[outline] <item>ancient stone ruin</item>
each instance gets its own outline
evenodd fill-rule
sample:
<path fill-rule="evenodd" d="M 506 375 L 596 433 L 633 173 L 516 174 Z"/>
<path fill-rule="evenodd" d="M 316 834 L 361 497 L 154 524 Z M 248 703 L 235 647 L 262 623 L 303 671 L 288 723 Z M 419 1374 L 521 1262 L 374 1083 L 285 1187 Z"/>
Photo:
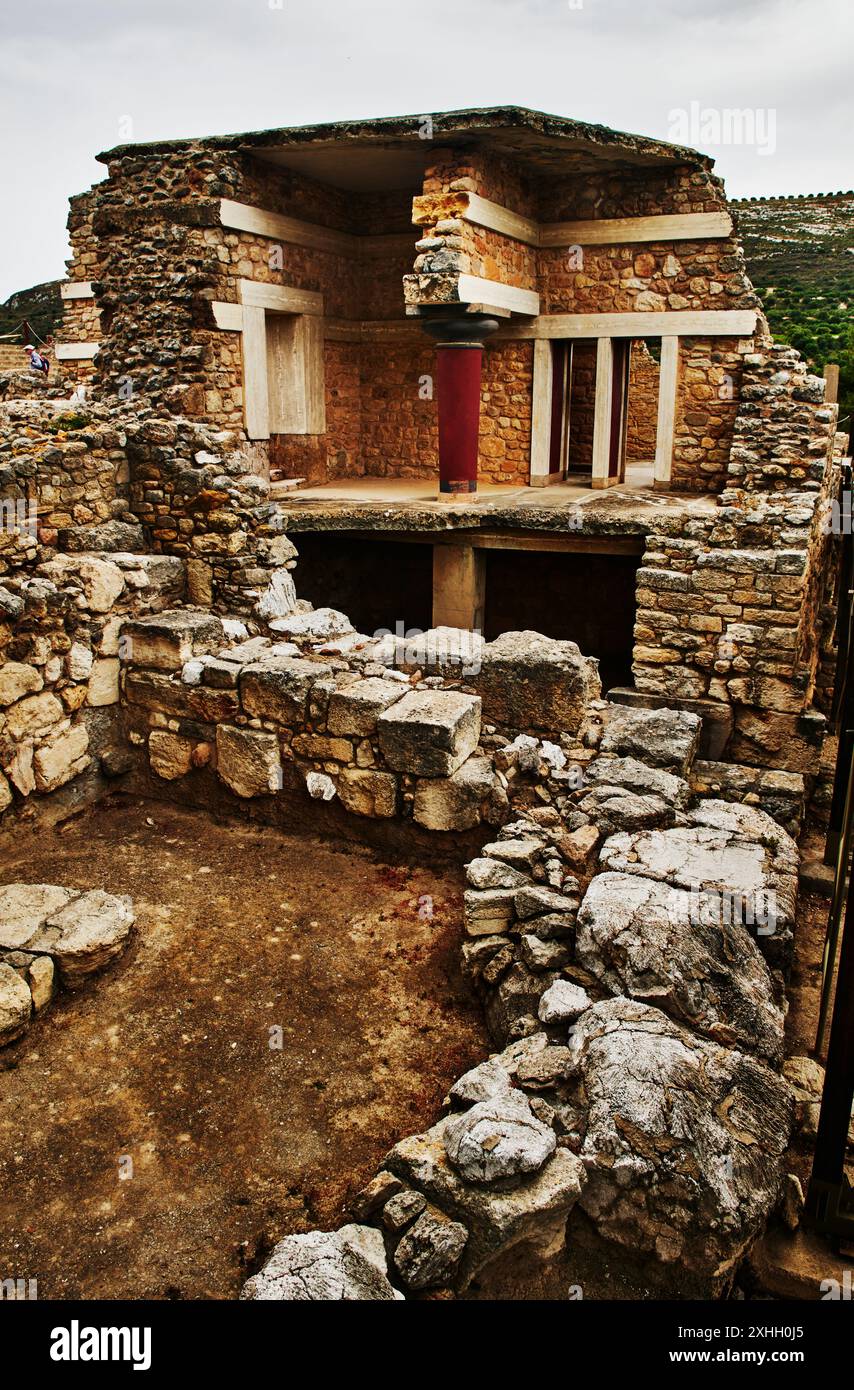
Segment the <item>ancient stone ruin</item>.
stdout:
<path fill-rule="evenodd" d="M 823 388 L 794 350 L 773 342 L 745 269 L 733 213 L 708 159 L 690 150 L 512 107 L 116 148 L 103 156 L 107 179 L 71 201 L 71 246 L 58 381 L 0 374 L 0 828 L 10 837 L 58 824 L 109 796 L 140 798 L 374 849 L 400 862 L 444 860 L 466 869 L 458 948 L 496 1051 L 452 1082 L 444 1108 L 421 1134 L 391 1127 L 387 1154 L 340 1229 L 289 1234 L 247 1270 L 242 1299 L 386 1299 L 469 1291 L 524 1256 L 540 1265 L 579 1248 L 618 1252 L 666 1297 L 723 1295 L 787 1192 L 787 1151 L 799 1093 L 786 1079 L 785 1010 L 798 918 L 798 835 L 828 804 L 822 751 L 833 666 L 831 605 L 836 563 L 831 511 L 845 442 Z M 18 1046 L 54 993 L 110 966 L 133 939 L 134 904 L 102 882 L 81 889 L 4 875 L 0 895 L 0 1043 Z"/>

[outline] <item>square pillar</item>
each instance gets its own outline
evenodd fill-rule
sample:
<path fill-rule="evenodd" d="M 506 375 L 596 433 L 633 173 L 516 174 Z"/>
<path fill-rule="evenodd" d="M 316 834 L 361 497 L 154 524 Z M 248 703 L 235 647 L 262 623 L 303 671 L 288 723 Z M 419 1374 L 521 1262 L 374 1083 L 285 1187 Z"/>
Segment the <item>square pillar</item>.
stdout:
<path fill-rule="evenodd" d="M 448 626 L 471 631 L 483 631 L 485 612 L 485 556 L 483 551 L 470 545 L 458 544 L 436 544 L 433 548 L 433 594 L 432 621 L 434 626 Z"/>
<path fill-rule="evenodd" d="M 611 428 L 613 377 L 613 341 L 609 338 L 598 338 L 597 347 L 591 487 L 596 488 L 605 488 L 619 482 L 619 478 L 609 476 L 609 469 L 611 450 Z"/>

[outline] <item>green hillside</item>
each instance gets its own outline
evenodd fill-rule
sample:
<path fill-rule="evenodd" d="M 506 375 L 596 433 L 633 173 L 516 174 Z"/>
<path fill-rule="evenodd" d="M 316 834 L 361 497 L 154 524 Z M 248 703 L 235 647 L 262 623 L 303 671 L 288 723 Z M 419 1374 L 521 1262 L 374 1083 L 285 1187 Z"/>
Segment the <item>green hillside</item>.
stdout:
<path fill-rule="evenodd" d="M 27 320 L 38 337 L 42 339 L 57 331 L 62 319 L 62 301 L 60 295 L 60 280 L 37 285 L 25 290 L 14 292 L 4 304 L 0 304 L 0 335 L 14 332 L 22 320 Z"/>
<path fill-rule="evenodd" d="M 841 415 L 850 415 L 854 406 L 854 191 L 765 199 L 736 200 L 732 203 L 752 280 L 761 298 L 776 340 L 795 345 L 819 374 L 827 362 L 838 362 L 842 371 L 840 394 Z"/>

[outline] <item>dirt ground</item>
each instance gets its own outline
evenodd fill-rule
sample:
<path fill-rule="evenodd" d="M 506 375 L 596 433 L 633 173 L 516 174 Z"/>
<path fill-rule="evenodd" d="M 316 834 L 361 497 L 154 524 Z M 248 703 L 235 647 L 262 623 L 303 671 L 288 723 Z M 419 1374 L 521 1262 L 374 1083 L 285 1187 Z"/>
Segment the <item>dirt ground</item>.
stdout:
<path fill-rule="evenodd" d="M 433 1123 L 450 1082 L 490 1051 L 480 1015 L 459 974 L 462 875 L 444 869 L 388 867 L 367 851 L 338 851 L 316 842 L 164 806 L 115 798 L 55 829 L 20 835 L 0 853 L 0 881 L 38 881 L 131 894 L 138 912 L 135 940 L 123 959 L 76 994 L 63 993 L 17 1046 L 0 1053 L 0 1276 L 37 1278 L 39 1298 L 232 1298 L 275 1241 L 287 1233 L 342 1223 L 347 1196 L 360 1188 L 395 1139 Z"/>

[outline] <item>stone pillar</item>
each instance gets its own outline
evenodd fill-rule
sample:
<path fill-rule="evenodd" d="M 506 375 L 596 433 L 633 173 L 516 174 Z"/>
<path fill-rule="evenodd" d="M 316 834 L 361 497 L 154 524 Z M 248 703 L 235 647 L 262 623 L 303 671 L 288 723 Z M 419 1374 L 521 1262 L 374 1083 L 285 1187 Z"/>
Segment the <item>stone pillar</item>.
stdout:
<path fill-rule="evenodd" d="M 439 441 L 439 498 L 465 497 L 476 493 L 482 356 L 484 338 L 498 327 L 498 321 L 484 315 L 459 313 L 457 317 L 425 318 L 422 326 L 437 342 L 437 378 Z"/>
<path fill-rule="evenodd" d="M 433 598 L 432 621 L 434 627 L 446 626 L 482 632 L 484 627 L 485 589 L 485 557 L 483 551 L 472 546 L 440 543 L 433 546 Z"/>

